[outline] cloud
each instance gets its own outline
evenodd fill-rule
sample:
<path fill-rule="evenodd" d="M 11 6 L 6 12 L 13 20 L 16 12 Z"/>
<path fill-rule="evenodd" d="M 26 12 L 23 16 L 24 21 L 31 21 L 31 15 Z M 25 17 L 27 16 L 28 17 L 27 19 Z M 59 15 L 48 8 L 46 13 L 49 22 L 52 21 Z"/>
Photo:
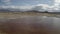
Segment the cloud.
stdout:
<path fill-rule="evenodd" d="M 14 9 L 27 10 L 37 10 L 41 11 L 39 10 L 43 11 L 41 10 L 46 11 L 44 10 L 51 11 L 56 10 L 60 10 L 60 5 L 59 7 L 60 3 L 60 0 L 54 0 L 54 4 L 52 5 L 45 4 L 41 4 L 33 5 L 27 4 L 24 6 L 18 6 L 12 5 L 6 6 L 2 5 L 4 6 L 0 6 L 0 10 L 1 8 L 6 9 L 10 8 Z M 8 5 L 9 4 L 11 3 L 11 0 L 3 0 L 1 1 Z M 37 0 L 37 2 L 38 2 L 38 1 Z"/>
<path fill-rule="evenodd" d="M 46 8 L 51 7 L 47 4 L 37 4 L 37 6 L 40 6 L 44 9 L 48 9 Z"/>
<path fill-rule="evenodd" d="M 15 9 L 26 10 L 35 10 L 42 11 L 49 10 L 47 11 L 54 10 L 59 10 L 59 8 L 54 6 L 51 6 L 47 4 L 38 4 L 36 5 L 32 5 L 28 6 L 30 5 L 26 6 L 17 6 L 13 5 L 7 6 L 0 6 L 0 8 L 6 9 L 10 8 L 11 9 Z"/>
<path fill-rule="evenodd" d="M 49 8 L 53 8 L 47 4 L 38 4 L 33 8 L 37 10 L 43 10 L 41 9 L 46 10 Z"/>
<path fill-rule="evenodd" d="M 10 2 L 10 0 L 3 0 L 3 2 Z"/>
<path fill-rule="evenodd" d="M 1 2 L 2 2 L 6 5 L 7 5 L 11 4 L 11 0 L 1 0 Z"/>
<path fill-rule="evenodd" d="M 54 0 L 54 6 L 59 7 L 60 3 L 60 0 Z"/>
<path fill-rule="evenodd" d="M 60 3 L 60 0 L 55 0 L 56 3 Z"/>
<path fill-rule="evenodd" d="M 56 9 L 56 11 L 60 10 L 60 7 L 58 6 L 53 5 L 43 4 L 38 4 L 32 9 L 35 10 L 44 11 L 48 10 L 46 11 L 55 11 Z"/>
<path fill-rule="evenodd" d="M 60 10 L 60 5 L 59 7 L 60 3 L 60 0 L 54 0 L 53 4 L 54 3 L 53 5 L 43 4 L 38 4 L 32 9 L 41 10 L 46 10 L 51 11 L 56 10 Z"/>
<path fill-rule="evenodd" d="M 60 0 L 54 0 L 54 4 L 52 6 L 54 7 L 51 9 L 56 10 L 60 10 L 60 5 L 59 7 L 60 3 Z"/>
<path fill-rule="evenodd" d="M 14 9 L 25 10 L 30 10 L 34 7 L 32 6 L 19 6 L 11 5 L 9 6 L 0 6 L 0 9 Z"/>

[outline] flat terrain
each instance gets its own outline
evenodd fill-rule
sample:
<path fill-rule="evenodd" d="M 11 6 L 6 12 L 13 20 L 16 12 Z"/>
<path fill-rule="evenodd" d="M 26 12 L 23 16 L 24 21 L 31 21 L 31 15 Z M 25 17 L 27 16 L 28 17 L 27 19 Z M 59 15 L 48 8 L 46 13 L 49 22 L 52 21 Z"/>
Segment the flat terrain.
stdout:
<path fill-rule="evenodd" d="M 23 16 L 25 17 L 28 16 L 44 16 L 55 17 L 60 17 L 60 14 L 54 14 L 44 13 L 40 13 L 28 12 L 10 12 L 8 13 L 0 13 L 0 18 L 19 18 Z"/>
<path fill-rule="evenodd" d="M 29 13 L 23 12 L 25 13 L 21 12 L 17 13 L 18 12 L 14 13 L 0 13 L 0 30 L 1 34 L 60 34 L 60 26 L 59 28 L 60 24 L 60 18 L 58 18 L 56 17 L 60 17 L 60 15 L 55 14 L 41 13 L 27 12 Z M 48 17 L 47 18 L 47 16 L 48 16 Z"/>

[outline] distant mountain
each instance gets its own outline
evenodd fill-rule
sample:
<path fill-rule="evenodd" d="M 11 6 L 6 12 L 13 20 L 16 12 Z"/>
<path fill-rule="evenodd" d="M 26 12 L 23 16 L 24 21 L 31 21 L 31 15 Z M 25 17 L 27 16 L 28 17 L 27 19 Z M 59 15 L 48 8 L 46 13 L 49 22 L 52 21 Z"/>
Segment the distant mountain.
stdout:
<path fill-rule="evenodd" d="M 36 13 L 38 12 L 42 13 L 40 12 L 45 13 L 58 13 L 56 14 L 60 13 L 60 10 L 56 10 L 48 11 L 44 11 L 32 10 L 26 10 L 26 11 L 19 9 L 8 8 L 4 9 L 2 8 L 1 7 L 0 12 L 36 12 Z"/>
<path fill-rule="evenodd" d="M 9 9 L 0 9 L 0 12 L 13 12 L 17 11 L 17 12 L 21 10 L 17 9 L 13 9 L 7 8 Z"/>
<path fill-rule="evenodd" d="M 42 11 L 32 10 L 28 10 L 24 11 L 19 9 L 13 9 L 7 8 L 9 9 L 0 9 L 0 12 L 44 12 L 46 11 Z"/>

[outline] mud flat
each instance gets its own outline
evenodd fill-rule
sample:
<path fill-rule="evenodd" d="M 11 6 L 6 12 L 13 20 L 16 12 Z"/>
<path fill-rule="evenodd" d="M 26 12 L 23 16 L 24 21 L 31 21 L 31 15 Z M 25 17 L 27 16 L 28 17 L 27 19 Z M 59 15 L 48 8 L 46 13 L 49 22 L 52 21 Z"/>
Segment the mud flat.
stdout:
<path fill-rule="evenodd" d="M 60 18 L 54 17 L 41 16 L 22 16 L 18 17 L 6 17 L 8 18 L 4 17 L 0 17 L 0 28 L 1 34 L 60 34 L 60 26 L 59 28 L 60 24 Z"/>

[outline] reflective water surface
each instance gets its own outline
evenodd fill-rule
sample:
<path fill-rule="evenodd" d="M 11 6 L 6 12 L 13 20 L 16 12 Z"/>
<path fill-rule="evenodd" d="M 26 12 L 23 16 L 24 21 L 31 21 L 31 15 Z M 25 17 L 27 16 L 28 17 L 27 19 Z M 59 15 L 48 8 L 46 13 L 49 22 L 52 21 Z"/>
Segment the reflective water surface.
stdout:
<path fill-rule="evenodd" d="M 14 18 L 15 19 L 7 18 L 1 19 L 0 17 L 0 30 L 2 33 L 13 34 L 60 34 L 60 18 L 54 17 L 41 16 L 25 16 L 27 17 Z"/>

